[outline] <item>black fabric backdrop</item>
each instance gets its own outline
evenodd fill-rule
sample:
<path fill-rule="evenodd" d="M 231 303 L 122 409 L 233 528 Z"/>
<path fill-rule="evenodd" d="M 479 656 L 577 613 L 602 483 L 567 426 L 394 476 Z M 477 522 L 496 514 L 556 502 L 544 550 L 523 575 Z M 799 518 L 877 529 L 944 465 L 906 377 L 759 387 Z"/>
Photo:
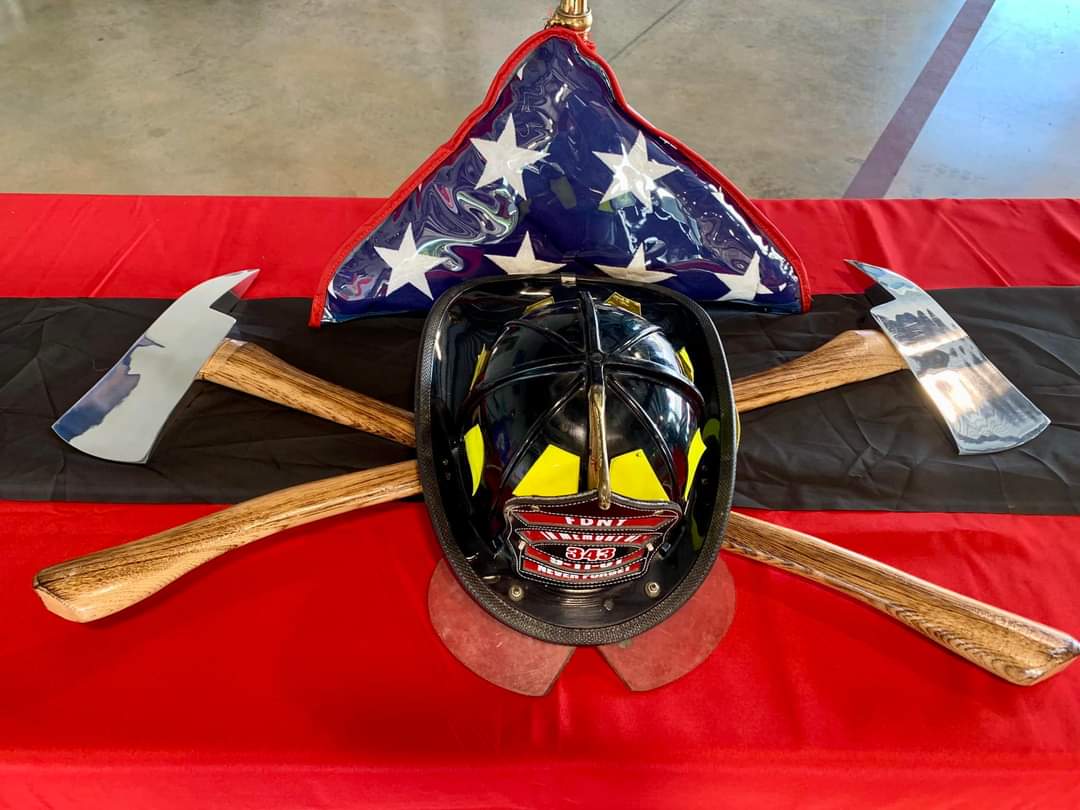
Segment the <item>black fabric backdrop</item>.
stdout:
<path fill-rule="evenodd" d="M 1080 288 L 1042 287 L 940 291 L 934 293 L 1000 369 L 1052 418 L 1053 425 L 1028 445 L 999 454 L 960 457 L 911 374 L 903 372 L 744 414 L 735 505 L 779 509 L 1009 512 L 1033 514 L 1080 513 L 1080 487 L 1072 460 L 1080 453 Z M 149 465 L 125 465 L 94 459 L 68 447 L 51 432 L 49 425 L 110 367 L 170 302 L 132 299 L 0 299 L 0 499 L 126 502 L 233 502 L 302 482 L 406 459 L 413 453 L 389 442 L 206 383 L 196 383 L 167 426 Z M 422 318 L 378 318 L 315 330 L 306 327 L 307 298 L 242 301 L 233 311 L 240 324 L 239 337 L 256 342 L 304 370 L 394 404 L 411 409 L 415 360 Z M 874 328 L 866 295 L 816 296 L 809 314 L 781 316 L 716 311 L 714 315 L 735 378 L 805 354 L 847 328 Z"/>

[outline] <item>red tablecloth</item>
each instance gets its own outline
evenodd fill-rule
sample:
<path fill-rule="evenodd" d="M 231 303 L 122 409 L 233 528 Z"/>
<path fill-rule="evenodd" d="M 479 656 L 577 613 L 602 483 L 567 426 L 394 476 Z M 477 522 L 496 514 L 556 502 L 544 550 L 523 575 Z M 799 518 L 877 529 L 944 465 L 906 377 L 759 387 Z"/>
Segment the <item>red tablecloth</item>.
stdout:
<path fill-rule="evenodd" d="M 478 680 L 448 654 L 428 624 L 424 594 L 438 551 L 421 503 L 389 505 L 299 529 L 232 554 L 129 612 L 93 625 L 71 625 L 46 612 L 29 587 L 33 572 L 49 563 L 159 530 L 212 511 L 212 507 L 0 502 L 4 562 L 0 570 L 0 807 L 322 807 L 349 805 L 457 807 L 595 806 L 716 807 L 753 798 L 760 804 L 1080 807 L 1080 668 L 1028 690 L 1005 684 L 864 607 L 789 576 L 739 558 L 727 559 L 737 584 L 738 609 L 732 629 L 714 656 L 683 680 L 652 693 L 630 694 L 593 650 L 579 650 L 550 695 L 539 699 L 514 696 Z M 174 296 L 208 275 L 255 265 L 263 268 L 253 296 L 309 296 L 322 265 L 376 201 L 327 199 L 61 197 L 0 195 L 0 296 Z M 1080 283 L 1080 201 L 765 201 L 761 206 L 802 252 L 816 293 L 863 289 L 865 281 L 839 261 L 850 256 L 894 267 L 926 287 Z M 944 585 L 1079 634 L 1080 516 L 770 512 L 761 516 L 825 537 Z M 364 577 L 379 548 L 380 577 Z"/>

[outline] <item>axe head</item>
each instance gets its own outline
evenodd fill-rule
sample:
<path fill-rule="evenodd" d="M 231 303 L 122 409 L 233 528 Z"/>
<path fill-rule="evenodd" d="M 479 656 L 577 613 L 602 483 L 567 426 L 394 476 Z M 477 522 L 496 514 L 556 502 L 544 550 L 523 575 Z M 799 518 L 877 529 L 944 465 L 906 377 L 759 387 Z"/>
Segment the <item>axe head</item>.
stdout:
<path fill-rule="evenodd" d="M 1049 418 L 1010 382 L 985 356 L 966 333 L 931 296 L 911 281 L 888 269 L 852 260 L 847 262 L 879 284 L 894 299 L 871 309 L 871 314 L 908 365 L 942 417 L 955 442 L 960 454 L 980 454 L 1002 451 L 1024 444 L 1039 435 L 1050 423 Z"/>
<path fill-rule="evenodd" d="M 170 415 L 188 390 L 203 365 L 217 349 L 235 323 L 234 318 L 211 307 L 228 294 L 240 297 L 254 279 L 259 270 L 244 270 L 209 279 L 186 292 L 166 309 L 108 372 L 78 401 L 52 425 L 54 432 L 70 445 L 93 456 L 118 462 L 145 463 Z"/>

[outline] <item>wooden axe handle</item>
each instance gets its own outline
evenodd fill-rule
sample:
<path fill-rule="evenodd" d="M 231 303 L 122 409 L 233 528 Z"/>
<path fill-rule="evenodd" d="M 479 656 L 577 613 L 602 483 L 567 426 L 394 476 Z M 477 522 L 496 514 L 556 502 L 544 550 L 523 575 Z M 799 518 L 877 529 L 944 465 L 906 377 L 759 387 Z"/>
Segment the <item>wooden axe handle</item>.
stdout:
<path fill-rule="evenodd" d="M 195 568 L 225 552 L 277 532 L 337 514 L 420 492 L 416 463 L 411 461 L 301 485 L 253 499 L 153 536 L 44 569 L 35 578 L 33 586 L 48 608 L 66 619 L 83 622 L 101 618 L 135 604 Z M 871 559 L 813 537 L 732 512 L 723 545 L 732 552 L 792 572 L 849 595 L 881 611 L 990 672 L 1018 685 L 1031 685 L 1058 673 L 1080 653 L 1080 643 L 1062 632 L 941 588 Z M 904 364 L 882 334 L 871 332 L 848 332 L 801 359 L 736 383 L 740 412 L 904 368 Z M 326 383 L 289 367 L 256 347 L 241 344 L 225 354 L 223 366 L 232 365 L 231 357 L 254 358 L 249 369 L 271 365 L 296 381 L 301 397 L 320 396 Z M 377 417 L 386 407 L 377 403 L 362 419 Z M 213 372 L 203 377 L 218 382 L 234 375 Z M 263 390 L 235 384 L 238 389 L 264 396 Z M 271 394 L 274 400 L 296 408 L 291 400 Z M 411 440 L 412 416 L 400 410 L 409 425 Z M 822 364 L 832 368 L 831 373 L 818 373 Z M 777 396 L 774 387 L 787 389 Z M 350 398 L 357 395 L 341 389 Z"/>
<path fill-rule="evenodd" d="M 882 332 L 869 330 L 850 330 L 842 333 L 815 350 L 787 363 L 735 381 L 733 387 L 737 410 L 744 412 L 905 369 L 907 364 Z"/>
<path fill-rule="evenodd" d="M 415 446 L 415 428 L 411 413 L 326 381 L 295 368 L 255 344 L 226 339 L 197 374 L 202 379 L 409 446 Z M 733 386 L 737 409 L 743 412 L 904 369 L 905 363 L 882 332 L 872 331 L 849 331 L 840 334 L 815 351 L 782 365 L 736 381 Z"/>
<path fill-rule="evenodd" d="M 806 534 L 737 513 L 731 513 L 724 540 L 724 549 L 809 579 L 846 594 L 882 612 L 982 668 L 1016 685 L 1031 685 L 1059 673 L 1080 654 L 1080 643 L 1065 633 L 935 585 L 880 562 Z"/>
<path fill-rule="evenodd" d="M 231 506 L 183 525 L 143 539 L 109 548 L 41 570 L 34 579 L 33 587 L 49 610 L 70 621 L 87 622 L 99 619 L 136 604 L 187 573 L 226 552 L 284 530 L 363 507 L 395 500 L 421 492 L 416 461 L 408 461 L 291 487 Z"/>
<path fill-rule="evenodd" d="M 415 446 L 415 431 L 412 413 L 323 380 L 296 368 L 255 344 L 226 339 L 200 370 L 198 378 L 236 390 L 409 446 Z"/>
<path fill-rule="evenodd" d="M 150 537 L 46 568 L 35 577 L 34 588 L 48 609 L 67 620 L 86 622 L 105 617 L 139 602 L 200 565 L 233 549 L 280 531 L 341 513 L 420 492 L 417 464 L 411 461 L 300 485 L 248 501 Z M 1080 644 L 1065 633 L 955 593 L 815 537 L 732 512 L 723 543 L 727 550 L 810 579 L 868 604 L 990 672 L 1013 683 L 1028 686 L 1058 673 L 1080 653 Z"/>

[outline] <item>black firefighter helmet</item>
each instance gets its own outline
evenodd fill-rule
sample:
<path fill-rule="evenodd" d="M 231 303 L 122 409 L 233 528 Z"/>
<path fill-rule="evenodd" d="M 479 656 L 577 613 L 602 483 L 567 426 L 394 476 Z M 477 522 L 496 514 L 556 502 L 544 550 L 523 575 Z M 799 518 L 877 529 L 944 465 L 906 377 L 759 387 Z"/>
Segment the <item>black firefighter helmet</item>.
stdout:
<path fill-rule="evenodd" d="M 418 453 L 425 500 L 443 551 L 461 584 L 490 613 L 513 628 L 546 641 L 576 645 L 613 644 L 651 628 L 680 607 L 706 578 L 718 551 L 731 502 L 736 438 L 736 418 L 728 372 L 715 327 L 700 307 L 681 295 L 657 286 L 567 276 L 484 279 L 452 288 L 437 301 L 425 324 L 417 384 Z"/>

